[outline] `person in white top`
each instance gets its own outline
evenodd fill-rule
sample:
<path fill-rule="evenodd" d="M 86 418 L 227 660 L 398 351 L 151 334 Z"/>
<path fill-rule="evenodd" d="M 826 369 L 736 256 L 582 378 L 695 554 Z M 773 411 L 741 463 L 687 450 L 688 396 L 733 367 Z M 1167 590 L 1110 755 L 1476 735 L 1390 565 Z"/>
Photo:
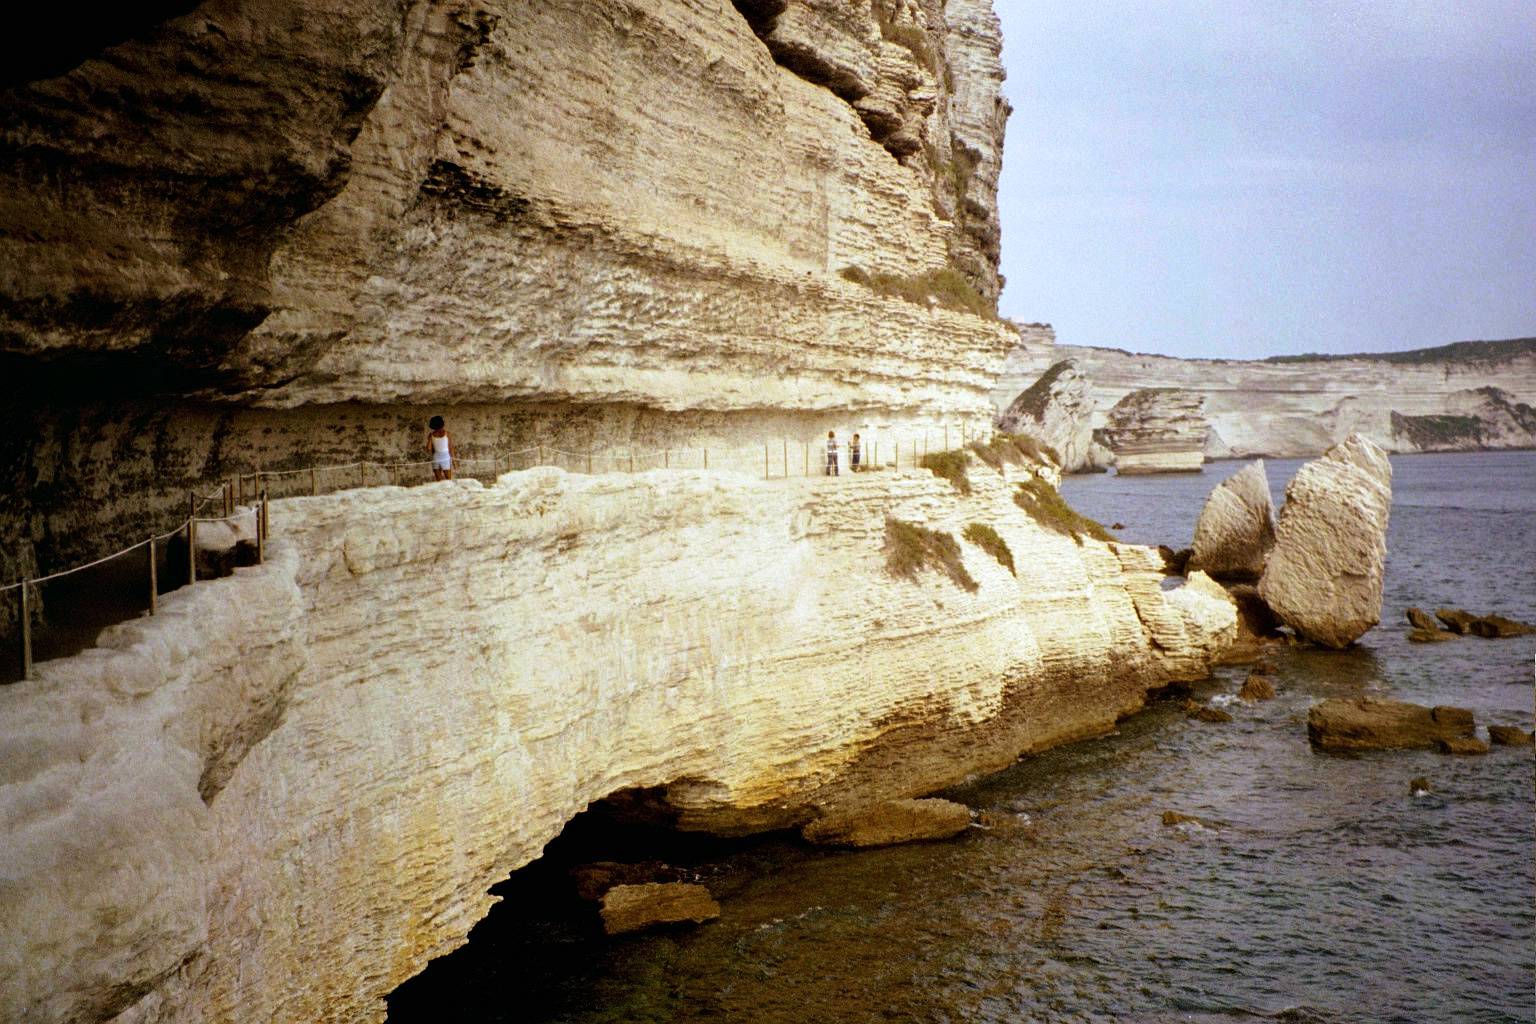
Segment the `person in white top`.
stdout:
<path fill-rule="evenodd" d="M 839 446 L 833 431 L 829 431 L 827 437 L 827 444 L 826 448 L 827 460 L 825 475 L 839 475 L 838 454 Z"/>
<path fill-rule="evenodd" d="M 447 432 L 442 416 L 433 416 L 429 422 L 429 449 L 431 456 L 434 480 L 451 480 L 453 476 L 453 449 L 451 435 Z"/>

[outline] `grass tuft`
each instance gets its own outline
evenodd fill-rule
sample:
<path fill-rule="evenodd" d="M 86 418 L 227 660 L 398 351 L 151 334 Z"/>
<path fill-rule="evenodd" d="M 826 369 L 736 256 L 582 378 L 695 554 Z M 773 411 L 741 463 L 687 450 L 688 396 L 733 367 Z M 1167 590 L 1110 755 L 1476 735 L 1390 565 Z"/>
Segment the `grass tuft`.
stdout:
<path fill-rule="evenodd" d="M 974 544 L 991 555 L 1012 574 L 1016 576 L 1015 564 L 1010 549 L 1002 537 L 990 526 L 980 523 L 970 523 L 962 533 L 964 539 Z"/>
<path fill-rule="evenodd" d="M 933 530 L 887 516 L 885 536 L 886 541 L 887 569 L 893 576 L 914 580 L 921 570 L 930 568 L 943 572 L 957 585 L 970 592 L 977 591 L 978 585 L 965 568 L 959 544 L 952 534 Z"/>
<path fill-rule="evenodd" d="M 951 268 L 943 268 L 915 276 L 904 276 L 882 273 L 873 274 L 857 266 L 842 267 L 838 272 L 844 279 L 868 288 L 882 295 L 899 298 L 918 305 L 927 305 L 931 299 L 944 307 L 969 313 L 987 319 L 996 319 L 996 306 L 987 301 L 963 275 Z"/>
<path fill-rule="evenodd" d="M 1058 466 L 1062 463 L 1060 457 L 1052 446 L 1045 445 L 1028 434 L 995 433 L 989 440 L 972 442 L 969 448 L 984 462 L 1001 473 L 1004 463 L 1024 465 L 1049 461 Z"/>
<path fill-rule="evenodd" d="M 1116 540 L 1103 525 L 1078 513 L 1070 507 L 1051 484 L 1039 477 L 1018 484 L 1014 497 L 1015 503 L 1041 525 L 1050 530 L 1072 537 L 1080 546 L 1084 535 L 1100 541 L 1111 542 Z"/>
<path fill-rule="evenodd" d="M 968 459 L 964 450 L 953 450 L 924 454 L 919 461 L 919 465 L 946 480 L 961 494 L 969 495 L 972 490 L 968 475 Z"/>

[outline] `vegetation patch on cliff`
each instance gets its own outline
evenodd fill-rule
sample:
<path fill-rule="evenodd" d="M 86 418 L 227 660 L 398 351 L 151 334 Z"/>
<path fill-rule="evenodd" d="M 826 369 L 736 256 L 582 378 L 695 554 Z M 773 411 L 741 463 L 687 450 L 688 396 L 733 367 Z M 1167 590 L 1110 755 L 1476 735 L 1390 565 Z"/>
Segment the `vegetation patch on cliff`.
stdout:
<path fill-rule="evenodd" d="M 1103 525 L 1074 511 L 1049 482 L 1039 477 L 1018 484 L 1014 497 L 1015 503 L 1041 525 L 1051 530 L 1072 537 L 1080 546 L 1084 535 L 1100 541 L 1111 542 L 1115 539 Z"/>
<path fill-rule="evenodd" d="M 968 476 L 969 461 L 963 449 L 924 454 L 919 461 L 919 465 L 951 483 L 959 493 L 969 495 L 972 489 Z"/>
<path fill-rule="evenodd" d="M 1482 423 L 1476 416 L 1446 415 L 1405 416 L 1394 411 L 1391 415 L 1391 425 L 1394 436 L 1406 439 L 1419 448 L 1429 449 L 1470 443 L 1480 445 L 1482 441 Z"/>
<path fill-rule="evenodd" d="M 857 266 L 849 266 L 841 269 L 838 274 L 845 279 L 868 288 L 882 295 L 899 298 L 922 306 L 933 302 L 950 309 L 966 312 L 988 319 L 996 319 L 996 307 L 980 294 L 970 282 L 958 271 L 947 267 L 914 276 L 904 276 L 882 273 L 873 274 Z"/>
<path fill-rule="evenodd" d="M 981 548 L 993 557 L 1012 574 L 1016 575 L 1015 563 L 1010 549 L 1005 541 L 992 527 L 982 523 L 970 523 L 962 533 L 963 538 Z"/>
<path fill-rule="evenodd" d="M 885 525 L 885 547 L 888 571 L 894 576 L 914 580 L 920 571 L 928 567 L 945 574 L 958 586 L 973 593 L 979 586 L 965 568 L 959 543 L 951 533 L 933 530 L 888 516 Z"/>
<path fill-rule="evenodd" d="M 1049 461 L 1059 466 L 1061 462 L 1060 456 L 1053 447 L 1043 444 L 1029 434 L 1013 434 L 1000 432 L 994 434 L 989 440 L 972 442 L 969 447 L 981 460 L 1000 472 L 1005 462 L 1019 465 L 1040 464 Z"/>

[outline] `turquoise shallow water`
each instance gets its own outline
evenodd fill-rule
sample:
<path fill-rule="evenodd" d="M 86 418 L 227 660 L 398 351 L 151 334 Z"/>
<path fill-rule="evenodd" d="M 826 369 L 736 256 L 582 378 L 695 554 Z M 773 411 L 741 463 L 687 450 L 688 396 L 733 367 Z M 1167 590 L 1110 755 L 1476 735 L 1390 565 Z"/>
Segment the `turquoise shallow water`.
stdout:
<path fill-rule="evenodd" d="M 992 813 L 996 827 L 944 843 L 851 853 L 808 850 L 786 836 L 728 845 L 575 827 L 538 863 L 501 886 L 505 898 L 460 951 L 435 963 L 391 997 L 391 1021 L 1065 1021 L 1530 1022 L 1536 1015 L 1536 781 L 1530 747 L 1459 760 L 1421 751 L 1317 756 L 1305 741 L 1305 709 L 1318 698 L 1368 693 L 1473 707 L 1479 720 L 1531 726 L 1536 638 L 1408 645 L 1403 607 L 1451 605 L 1536 620 L 1536 452 L 1397 457 L 1384 622 L 1351 651 L 1282 650 L 1278 699 L 1267 704 L 1230 706 L 1237 720 L 1224 726 L 1190 722 L 1170 699 L 1122 723 L 1117 735 L 1026 759 L 1002 773 L 949 795 Z M 605 941 L 568 895 L 565 864 L 600 855 L 626 860 L 656 849 L 708 882 L 722 903 L 722 919 L 695 930 Z M 1242 463 L 1216 463 L 1199 476 L 1070 478 L 1062 489 L 1080 512 L 1124 525 L 1125 540 L 1186 546 L 1204 495 Z M 1230 668 L 1194 690 L 1203 699 L 1234 693 L 1243 672 Z M 1201 816 L 1212 828 L 1163 827 L 1159 815 L 1170 809 Z M 1278 502 L 1297 461 L 1268 463 Z M 1422 774 L 1434 783 L 1431 796 L 1411 797 L 1407 781 Z"/>

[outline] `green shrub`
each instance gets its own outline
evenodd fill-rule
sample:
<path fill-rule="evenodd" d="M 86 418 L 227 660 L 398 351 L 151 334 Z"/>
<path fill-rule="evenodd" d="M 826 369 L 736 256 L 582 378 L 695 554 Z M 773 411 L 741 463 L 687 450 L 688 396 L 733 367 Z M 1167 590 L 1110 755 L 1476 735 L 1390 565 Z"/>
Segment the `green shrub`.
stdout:
<path fill-rule="evenodd" d="M 968 458 L 962 449 L 924 454 L 919 461 L 920 466 L 949 481 L 959 493 L 969 495 L 972 489 L 968 477 Z"/>
<path fill-rule="evenodd" d="M 1015 564 L 1010 549 L 1002 537 L 990 526 L 980 523 L 970 523 L 964 530 L 962 536 L 968 541 L 980 547 L 1016 576 Z"/>
<path fill-rule="evenodd" d="M 1111 542 L 1115 539 L 1103 525 L 1078 513 L 1067 504 L 1056 489 L 1043 479 L 1034 478 L 1018 485 L 1014 497 L 1015 503 L 1041 525 L 1050 530 L 1072 537 L 1080 546 L 1083 534 L 1100 541 Z"/>
<path fill-rule="evenodd" d="M 979 586 L 965 568 L 959 544 L 952 534 L 932 530 L 891 517 L 887 517 L 885 535 L 888 572 L 900 578 L 915 579 L 918 573 L 928 567 L 944 573 L 958 586 L 973 593 Z"/>

